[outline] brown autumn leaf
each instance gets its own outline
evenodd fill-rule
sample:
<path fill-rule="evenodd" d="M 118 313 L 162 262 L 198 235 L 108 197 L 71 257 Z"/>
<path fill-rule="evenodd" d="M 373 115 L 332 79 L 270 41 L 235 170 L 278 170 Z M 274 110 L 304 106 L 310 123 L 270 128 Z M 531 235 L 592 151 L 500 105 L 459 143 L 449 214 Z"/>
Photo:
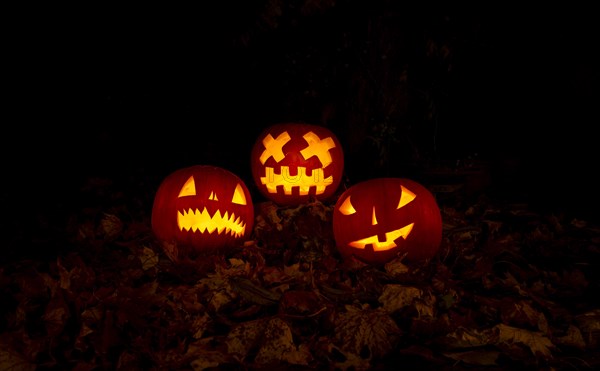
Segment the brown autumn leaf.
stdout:
<path fill-rule="evenodd" d="M 397 258 L 388 262 L 384 265 L 385 271 L 389 274 L 394 277 L 401 277 L 405 275 L 408 275 L 409 271 L 409 267 L 403 263 L 401 258 Z"/>
<path fill-rule="evenodd" d="M 39 356 L 47 347 L 47 343 L 45 339 L 32 339 L 23 331 L 17 331 L 0 333 L 0 370 L 15 371 L 22 371 L 37 370 L 36 360 Z"/>
<path fill-rule="evenodd" d="M 0 369 L 7 371 L 34 371 L 38 369 L 37 365 L 31 362 L 24 357 L 20 354 L 9 348 L 2 346 L 2 349 L 0 349 Z"/>
<path fill-rule="evenodd" d="M 181 252 L 177 243 L 172 241 L 161 241 L 159 242 L 163 251 L 168 258 L 172 261 L 176 263 L 180 262 L 184 257 L 184 255 L 182 251 Z"/>
<path fill-rule="evenodd" d="M 103 236 L 108 240 L 114 239 L 119 236 L 122 232 L 124 227 L 123 223 L 117 215 L 106 213 L 105 212 L 102 219 L 100 222 L 100 230 Z"/>
<path fill-rule="evenodd" d="M 382 308 L 371 308 L 367 303 L 359 308 L 351 305 L 345 305 L 345 311 L 338 314 L 335 320 L 335 327 L 334 342 L 341 348 L 345 350 L 369 359 L 377 359 L 385 356 L 395 347 L 401 334 L 401 330 L 390 316 L 388 311 Z"/>
<path fill-rule="evenodd" d="M 457 352 L 447 352 L 443 353 L 443 355 L 454 360 L 455 361 L 464 363 L 468 365 L 479 366 L 498 366 L 497 360 L 501 352 L 494 350 L 478 349 L 476 350 L 472 350 Z"/>
<path fill-rule="evenodd" d="M 191 286 L 183 285 L 176 285 L 167 289 L 165 293 L 166 299 L 166 304 L 172 306 L 172 310 L 181 309 L 188 315 L 191 315 L 205 313 L 205 308 L 201 301 L 202 288 L 198 285 Z"/>
<path fill-rule="evenodd" d="M 557 345 L 561 345 L 569 347 L 576 348 L 582 350 L 586 348 L 586 343 L 582 334 L 582 331 L 577 327 L 573 325 L 570 325 L 563 336 L 555 336 L 554 341 Z"/>
<path fill-rule="evenodd" d="M 140 260 L 142 265 L 142 268 L 144 271 L 154 267 L 158 264 L 159 260 L 159 256 L 153 250 L 149 248 L 144 246 L 142 251 L 139 257 Z"/>
<path fill-rule="evenodd" d="M 423 291 L 415 287 L 401 285 L 399 284 L 388 284 L 384 286 L 383 291 L 378 300 L 382 305 L 384 309 L 390 313 L 393 313 L 402 309 L 403 308 L 413 304 L 417 298 L 419 298 L 423 295 Z"/>
<path fill-rule="evenodd" d="M 491 328 L 481 330 L 468 328 L 459 328 L 455 331 L 439 338 L 436 342 L 445 349 L 452 350 L 464 350 L 493 345 L 498 347 L 506 352 L 511 352 L 513 347 L 517 347 L 515 350 L 519 352 L 523 348 L 528 349 L 531 355 L 548 360 L 552 358 L 552 351 L 555 347 L 551 340 L 542 333 L 538 331 L 532 331 L 503 324 L 498 324 Z"/>
<path fill-rule="evenodd" d="M 228 260 L 228 264 L 216 264 L 214 272 L 208 273 L 207 276 L 198 280 L 201 288 L 208 290 L 209 294 L 208 308 L 217 312 L 238 299 L 239 295 L 238 291 L 232 286 L 232 277 L 247 277 L 250 273 L 251 268 L 248 262 L 237 258 L 232 258 Z"/>
<path fill-rule="evenodd" d="M 292 331 L 288 324 L 280 318 L 276 317 L 268 320 L 265 326 L 262 330 L 262 337 L 260 347 L 254 360 L 258 365 L 273 364 L 278 364 L 285 362 L 294 365 L 300 365 L 307 366 L 312 357 L 308 349 L 304 346 L 296 346 L 293 338 Z"/>
<path fill-rule="evenodd" d="M 497 336 L 492 332 L 488 330 L 481 330 L 462 326 L 455 329 L 455 331 L 448 333 L 435 339 L 434 343 L 445 350 L 458 350 L 471 349 L 495 344 L 497 341 Z"/>
<path fill-rule="evenodd" d="M 226 336 L 225 343 L 227 347 L 227 353 L 232 355 L 240 362 L 253 362 L 259 365 L 285 362 L 290 364 L 303 365 L 307 365 L 311 357 L 310 352 L 304 346 L 300 347 L 295 345 L 291 329 L 287 323 L 278 317 L 273 317 L 243 322 L 234 327 Z M 257 351 L 252 360 L 247 358 L 252 355 L 253 351 Z"/>
<path fill-rule="evenodd" d="M 250 302 L 265 306 L 274 305 L 278 303 L 281 297 L 280 293 L 275 293 L 256 284 L 247 278 L 238 276 L 232 276 L 230 280 L 232 288 L 236 292 L 242 297 Z"/>
<path fill-rule="evenodd" d="M 530 331 L 525 329 L 504 325 L 506 324 L 497 324 L 494 328 L 498 333 L 498 339 L 497 344 L 504 345 L 518 345 L 527 347 L 533 355 L 547 360 L 553 358 L 552 351 L 556 348 L 550 339 L 540 332 L 536 331 Z"/>
<path fill-rule="evenodd" d="M 89 341 L 89 337 L 97 331 L 89 325 L 85 323 L 82 323 L 77 336 L 75 339 L 74 346 L 75 349 L 81 352 L 84 352 L 88 350 L 90 346 Z M 90 316 L 85 311 L 81 316 Z M 93 324 L 94 327 L 98 319 L 94 319 Z"/>
<path fill-rule="evenodd" d="M 584 339 L 589 349 L 597 348 L 600 344 L 600 309 L 596 309 L 577 315 L 575 318 L 576 323 L 581 330 Z"/>
<path fill-rule="evenodd" d="M 531 328 L 536 327 L 542 332 L 547 334 L 549 330 L 548 325 L 548 321 L 543 313 L 533 308 L 533 306 L 527 300 L 503 300 L 499 302 L 502 322 L 507 325 L 513 325 L 519 327 Z"/>
<path fill-rule="evenodd" d="M 203 313 L 196 316 L 193 320 L 191 324 L 191 329 L 193 339 L 200 339 L 205 333 L 212 322 L 212 318 L 210 317 L 208 313 Z"/>
<path fill-rule="evenodd" d="M 236 325 L 229 331 L 224 341 L 227 349 L 227 353 L 231 355 L 240 362 L 244 362 L 244 361 L 252 349 L 256 349 L 266 323 L 267 319 L 261 318 L 256 320 L 246 321 Z"/>
<path fill-rule="evenodd" d="M 261 277 L 263 282 L 268 285 L 273 284 L 279 284 L 286 281 L 290 278 L 283 270 L 284 269 L 274 266 L 265 266 L 260 273 L 262 273 Z"/>
<path fill-rule="evenodd" d="M 284 292 L 279 303 L 279 313 L 290 318 L 308 318 L 313 317 L 324 312 L 327 308 L 318 295 L 314 291 L 304 290 L 289 290 Z"/>
<path fill-rule="evenodd" d="M 369 359 L 364 359 L 355 353 L 346 351 L 333 343 L 331 337 L 321 336 L 316 341 L 312 350 L 322 358 L 324 359 L 330 370 L 332 366 L 335 370 L 344 370 L 348 371 L 352 370 L 359 371 L 366 371 L 374 368 Z"/>
<path fill-rule="evenodd" d="M 222 347 L 214 346 L 219 343 L 216 338 L 210 337 L 197 340 L 190 343 L 185 353 L 185 357 L 190 360 L 189 365 L 195 371 L 214 370 L 227 365 L 237 365 L 241 364 L 234 356 L 234 355 Z"/>
<path fill-rule="evenodd" d="M 49 336 L 54 337 L 59 336 L 63 331 L 67 321 L 71 315 L 68 305 L 63 296 L 61 290 L 57 294 L 53 295 L 50 301 L 47 305 L 44 313 L 42 317 L 44 321 L 46 330 Z"/>

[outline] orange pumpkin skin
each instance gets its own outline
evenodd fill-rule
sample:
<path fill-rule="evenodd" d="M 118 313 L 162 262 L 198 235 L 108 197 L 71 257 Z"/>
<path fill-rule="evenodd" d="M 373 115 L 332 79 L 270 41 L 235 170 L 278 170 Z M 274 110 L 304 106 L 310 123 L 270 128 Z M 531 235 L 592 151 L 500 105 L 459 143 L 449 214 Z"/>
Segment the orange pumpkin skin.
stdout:
<path fill-rule="evenodd" d="M 178 170 L 169 175 L 163 180 L 155 194 L 151 218 L 151 223 L 154 234 L 161 241 L 175 242 L 179 246 L 198 252 L 208 252 L 227 247 L 231 247 L 243 241 L 251 234 L 254 221 L 254 208 L 249 190 L 245 184 L 238 176 L 223 168 L 207 165 L 196 165 Z"/>
<path fill-rule="evenodd" d="M 432 258 L 439 249 L 442 238 L 442 222 L 440 209 L 432 193 L 422 185 L 412 180 L 403 178 L 375 178 L 354 185 L 341 194 L 334 207 L 332 222 L 335 242 L 340 253 L 344 258 L 352 256 L 366 263 L 374 265 L 382 265 L 406 253 L 406 260 L 421 261 Z"/>
<path fill-rule="evenodd" d="M 295 206 L 314 200 L 325 201 L 335 193 L 341 181 L 344 168 L 344 154 L 340 143 L 336 136 L 326 127 L 302 123 L 281 123 L 269 127 L 261 133 L 253 146 L 250 159 L 253 179 L 259 191 L 268 199 L 282 206 Z"/>

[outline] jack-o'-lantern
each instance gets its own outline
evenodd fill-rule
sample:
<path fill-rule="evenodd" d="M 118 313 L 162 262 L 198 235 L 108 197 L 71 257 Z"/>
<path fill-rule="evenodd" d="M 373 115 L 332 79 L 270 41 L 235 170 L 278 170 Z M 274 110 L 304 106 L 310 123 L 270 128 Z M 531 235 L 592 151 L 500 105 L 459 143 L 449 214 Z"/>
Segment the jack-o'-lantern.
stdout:
<path fill-rule="evenodd" d="M 314 200 L 325 201 L 335 193 L 341 181 L 344 165 L 344 155 L 340 142 L 331 130 L 325 127 L 302 123 L 280 123 L 272 126 L 263 131 L 254 144 L 251 154 L 251 168 L 254 181 L 260 192 L 268 199 L 280 205 L 299 205 Z"/>
<path fill-rule="evenodd" d="M 406 260 L 423 261 L 432 258 L 439 249 L 442 237 L 442 222 L 440 209 L 433 195 L 426 187 L 415 181 L 403 178 L 375 178 L 355 184 L 342 193 L 334 206 L 333 225 L 334 238 L 339 252 L 345 258 L 352 256 L 368 264 L 379 265 L 387 263 L 395 258 L 404 256 Z"/>
<path fill-rule="evenodd" d="M 197 165 L 180 169 L 170 174 L 163 180 L 155 194 L 151 218 L 152 229 L 159 240 L 175 243 L 179 246 L 198 252 L 211 252 L 217 249 L 234 246 L 250 235 L 252 231 L 254 220 L 254 208 L 250 193 L 246 185 L 238 176 L 227 170 L 219 167 L 207 165 Z"/>

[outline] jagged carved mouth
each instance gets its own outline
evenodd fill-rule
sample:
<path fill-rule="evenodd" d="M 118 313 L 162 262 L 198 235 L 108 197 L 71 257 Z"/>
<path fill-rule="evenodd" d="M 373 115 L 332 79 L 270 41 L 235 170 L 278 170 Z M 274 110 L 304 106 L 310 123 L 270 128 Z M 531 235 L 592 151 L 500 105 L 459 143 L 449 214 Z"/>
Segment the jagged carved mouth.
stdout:
<path fill-rule="evenodd" d="M 280 174 L 276 174 L 273 167 L 265 167 L 265 176 L 260 178 L 263 185 L 265 185 L 269 193 L 277 193 L 277 187 L 282 185 L 285 195 L 292 195 L 292 188 L 298 188 L 299 192 L 299 195 L 308 195 L 311 188 L 315 188 L 315 194 L 318 195 L 325 193 L 326 187 L 333 183 L 333 177 L 331 176 L 325 179 L 323 168 L 313 169 L 310 176 L 306 174 L 306 168 L 299 165 L 297 175 L 294 176 L 290 175 L 290 171 L 288 166 L 281 166 Z"/>
<path fill-rule="evenodd" d="M 180 230 L 185 231 L 207 233 L 211 234 L 216 231 L 219 234 L 225 233 L 237 238 L 242 237 L 245 233 L 246 223 L 243 221 L 232 212 L 230 216 L 227 211 L 223 216 L 218 209 L 212 217 L 205 207 L 201 212 L 197 209 L 188 209 L 183 211 L 178 211 L 177 219 Z"/>
<path fill-rule="evenodd" d="M 413 229 L 414 223 L 412 223 L 404 227 L 385 233 L 385 241 L 380 241 L 377 235 L 372 236 L 355 241 L 350 242 L 348 245 L 359 249 L 365 249 L 366 245 L 372 245 L 373 251 L 384 251 L 392 249 L 397 246 L 395 240 L 401 237 L 406 239 Z"/>

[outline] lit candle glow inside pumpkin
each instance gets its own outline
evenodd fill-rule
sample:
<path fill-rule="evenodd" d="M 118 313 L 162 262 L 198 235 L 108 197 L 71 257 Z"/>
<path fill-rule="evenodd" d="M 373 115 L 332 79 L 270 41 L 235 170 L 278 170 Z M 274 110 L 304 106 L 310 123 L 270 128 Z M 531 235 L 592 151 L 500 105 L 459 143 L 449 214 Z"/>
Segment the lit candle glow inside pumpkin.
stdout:
<path fill-rule="evenodd" d="M 222 168 L 206 165 L 197 165 L 177 170 L 167 176 L 160 185 L 155 196 L 152 212 L 152 228 L 156 236 L 163 241 L 176 242 L 178 246 L 184 246 L 196 251 L 212 250 L 230 247 L 242 242 L 251 235 L 254 219 L 254 209 L 250 193 L 243 180 L 233 173 Z"/>
<path fill-rule="evenodd" d="M 223 232 L 230 234 L 236 237 L 242 237 L 245 233 L 245 224 L 241 219 L 232 212 L 231 214 L 227 211 L 222 215 L 218 208 L 212 217 L 205 206 L 201 212 L 198 208 L 193 209 L 189 208 L 177 212 L 177 222 L 181 231 L 185 230 L 194 232 L 198 231 L 202 233 L 207 232 L 212 234 L 215 230 L 219 235 Z M 179 198 L 184 197 L 196 197 L 196 188 L 194 178 L 192 175 L 183 186 L 178 196 Z M 239 183 L 235 188 L 231 203 L 241 205 L 246 205 L 246 198 L 243 189 Z M 208 199 L 214 201 L 219 201 L 215 193 L 211 192 Z"/>
<path fill-rule="evenodd" d="M 442 223 L 440 210 L 432 193 L 422 185 L 409 179 L 401 178 L 375 178 L 356 184 L 345 191 L 338 199 L 334 208 L 333 227 L 337 248 L 343 257 L 351 256 L 371 264 L 384 264 L 397 257 L 405 256 L 407 260 L 423 260 L 432 258 L 440 247 L 442 236 Z"/>
<path fill-rule="evenodd" d="M 343 153 L 340 143 L 332 132 L 325 127 L 300 123 L 284 123 L 271 126 L 260 135 L 254 146 L 251 156 L 253 178 L 261 193 L 270 200 L 282 205 L 296 205 L 308 201 L 313 197 L 322 201 L 333 195 L 341 180 L 344 162 Z"/>
<path fill-rule="evenodd" d="M 277 187 L 282 185 L 285 195 L 292 195 L 292 187 L 299 187 L 299 195 L 308 195 L 311 187 L 316 187 L 316 195 L 323 194 L 327 186 L 333 183 L 332 175 L 325 179 L 323 169 L 332 162 L 332 158 L 328 150 L 336 146 L 331 137 L 322 140 L 314 132 L 308 132 L 303 137 L 309 146 L 299 152 L 305 161 L 313 156 L 317 156 L 321 163 L 323 168 L 314 168 L 311 175 L 306 174 L 306 167 L 298 166 L 296 175 L 291 175 L 289 166 L 281 166 L 280 174 L 276 174 L 273 167 L 265 167 L 265 176 L 260 178 L 262 184 L 266 186 L 269 193 L 277 193 Z M 271 156 L 278 162 L 284 159 L 283 146 L 291 140 L 290 135 L 285 131 L 275 139 L 270 134 L 265 137 L 263 141 L 265 149 L 260 157 L 261 164 L 264 164 Z"/>
<path fill-rule="evenodd" d="M 395 230 L 385 232 L 385 240 L 380 242 L 377 235 L 370 236 L 354 241 L 349 242 L 348 245 L 359 249 L 365 249 L 365 245 L 372 245 L 374 251 L 382 251 L 391 249 L 397 246 L 395 240 L 401 237 L 406 240 L 406 239 L 413 229 L 414 223 L 411 223 Z M 416 198 L 415 194 L 403 186 L 401 186 L 402 192 L 398 205 L 395 209 L 399 209 L 412 201 Z M 350 215 L 356 213 L 356 211 L 352 205 L 351 200 L 351 196 L 348 196 L 339 207 L 340 212 L 345 215 Z M 373 207 L 372 212 L 371 225 L 375 226 L 378 224 L 375 205 Z"/>

